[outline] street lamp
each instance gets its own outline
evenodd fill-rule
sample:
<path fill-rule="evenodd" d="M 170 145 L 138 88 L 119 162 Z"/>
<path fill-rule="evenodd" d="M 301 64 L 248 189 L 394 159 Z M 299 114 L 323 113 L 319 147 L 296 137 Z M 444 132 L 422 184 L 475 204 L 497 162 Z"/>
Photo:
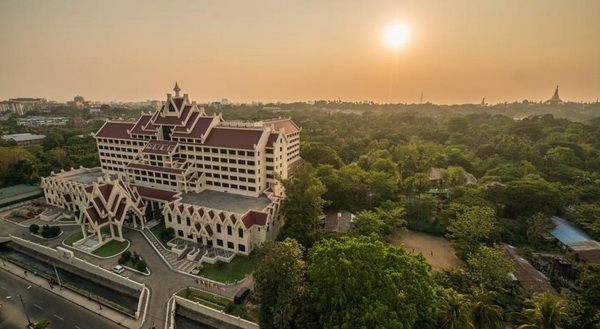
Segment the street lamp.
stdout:
<path fill-rule="evenodd" d="M 19 296 L 23 309 L 28 321 L 28 325 L 31 325 L 32 323 L 29 317 L 25 308 L 25 306 L 21 295 L 19 293 Z"/>

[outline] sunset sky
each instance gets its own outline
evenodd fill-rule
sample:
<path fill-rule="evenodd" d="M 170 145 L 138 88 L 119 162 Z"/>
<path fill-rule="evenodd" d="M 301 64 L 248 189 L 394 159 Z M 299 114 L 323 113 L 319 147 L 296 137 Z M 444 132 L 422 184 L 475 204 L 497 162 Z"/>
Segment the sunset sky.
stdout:
<path fill-rule="evenodd" d="M 444 104 L 463 103 L 495 102 L 549 99 L 558 83 L 562 99 L 593 101 L 600 96 L 600 0 L 557 1 L 552 0 L 354 1 L 349 0 L 257 1 L 49 1 L 1 0 L 0 8 L 0 100 L 18 97 L 42 97 L 65 102 L 78 94 L 90 100 L 113 101 L 135 101 L 163 98 L 176 81 L 192 99 L 202 102 L 227 98 L 233 101 L 301 101 L 339 98 L 350 101 L 372 100 L 378 102 L 418 102 L 422 91 L 425 101 Z M 410 40 L 396 52 L 383 41 L 386 28 L 401 23 L 410 30 Z"/>

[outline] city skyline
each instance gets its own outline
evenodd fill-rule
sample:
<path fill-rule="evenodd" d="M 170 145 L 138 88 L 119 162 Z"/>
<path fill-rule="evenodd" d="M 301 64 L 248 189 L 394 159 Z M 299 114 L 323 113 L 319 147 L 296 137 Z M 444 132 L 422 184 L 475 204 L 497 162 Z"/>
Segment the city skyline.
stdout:
<path fill-rule="evenodd" d="M 370 100 L 381 103 L 418 103 L 423 92 L 423 101 L 441 104 L 479 103 L 483 97 L 489 103 L 548 100 L 558 83 L 563 100 L 594 102 L 600 94 L 600 62 L 596 58 L 600 48 L 600 3 L 593 1 L 565 2 L 536 0 L 525 2 L 460 1 L 451 3 L 378 1 L 373 3 L 330 1 L 326 3 L 311 1 L 293 4 L 265 1 L 254 4 L 234 1 L 226 3 L 184 2 L 173 4 L 130 2 L 53 2 L 5 1 L 0 4 L 0 42 L 5 48 L 0 58 L 0 99 L 23 97 L 42 97 L 63 102 L 78 94 L 90 100 L 127 102 L 157 99 L 177 81 L 194 99 L 203 102 L 227 98 L 233 102 L 286 102 L 337 99 L 352 101 Z M 382 41 L 387 27 L 399 23 L 409 27 L 411 38 L 396 52 Z"/>

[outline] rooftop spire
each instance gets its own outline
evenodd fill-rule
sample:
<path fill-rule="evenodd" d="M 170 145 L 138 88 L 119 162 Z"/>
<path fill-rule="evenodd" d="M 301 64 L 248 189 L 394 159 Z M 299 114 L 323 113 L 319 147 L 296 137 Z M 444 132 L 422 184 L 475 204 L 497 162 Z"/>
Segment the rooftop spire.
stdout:
<path fill-rule="evenodd" d="M 177 83 L 177 81 L 175 85 L 175 86 L 173 90 L 174 90 L 176 94 L 175 97 L 180 97 L 180 94 L 179 93 L 181 89 L 179 87 Z"/>

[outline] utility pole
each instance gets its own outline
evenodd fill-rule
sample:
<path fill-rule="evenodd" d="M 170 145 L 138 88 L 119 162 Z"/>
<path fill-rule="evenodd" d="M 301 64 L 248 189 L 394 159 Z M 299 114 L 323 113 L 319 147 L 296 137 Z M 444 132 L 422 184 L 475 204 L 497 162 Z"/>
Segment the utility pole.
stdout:
<path fill-rule="evenodd" d="M 55 272 L 59 285 L 59 290 L 62 290 L 62 286 L 60 278 L 58 274 L 57 269 L 55 263 L 53 263 L 54 268 Z"/>
<path fill-rule="evenodd" d="M 28 321 L 28 325 L 31 325 L 32 323 L 29 317 L 25 308 L 25 306 L 21 295 L 19 293 L 19 297 L 22 304 L 23 309 Z"/>
<path fill-rule="evenodd" d="M 102 306 L 98 295 L 96 294 L 97 299 L 100 309 L 101 310 L 102 310 Z"/>

